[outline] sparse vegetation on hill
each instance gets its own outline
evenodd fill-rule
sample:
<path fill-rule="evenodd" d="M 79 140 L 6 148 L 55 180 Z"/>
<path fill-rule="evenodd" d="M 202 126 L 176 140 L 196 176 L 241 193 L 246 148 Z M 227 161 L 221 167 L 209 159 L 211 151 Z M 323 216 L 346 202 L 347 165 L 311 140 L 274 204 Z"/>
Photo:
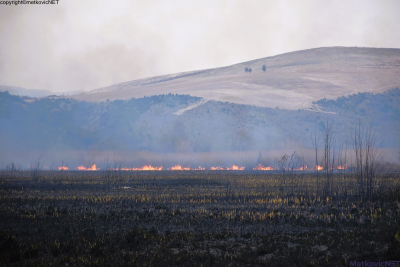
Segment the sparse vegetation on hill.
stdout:
<path fill-rule="evenodd" d="M 397 88 L 381 94 L 361 93 L 358 94 L 340 97 L 335 100 L 329 100 L 323 99 L 315 102 L 326 111 L 335 112 L 342 114 L 354 114 L 365 120 L 369 120 L 385 122 L 389 120 L 390 124 L 393 120 L 399 120 L 400 116 L 400 89 Z"/>
<path fill-rule="evenodd" d="M 262 68 L 263 71 L 265 72 L 267 68 L 266 69 L 266 65 L 263 65 Z"/>

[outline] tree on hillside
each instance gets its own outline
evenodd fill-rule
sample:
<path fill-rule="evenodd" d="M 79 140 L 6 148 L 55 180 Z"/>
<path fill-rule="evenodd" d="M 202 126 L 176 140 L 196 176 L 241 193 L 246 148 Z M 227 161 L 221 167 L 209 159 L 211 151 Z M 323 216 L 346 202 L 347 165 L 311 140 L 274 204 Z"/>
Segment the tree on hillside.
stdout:
<path fill-rule="evenodd" d="M 252 70 L 252 69 L 247 67 L 245 68 L 245 72 L 250 72 L 251 74 Z"/>
<path fill-rule="evenodd" d="M 262 69 L 265 73 L 266 69 L 266 65 L 263 65 L 262 68 Z"/>

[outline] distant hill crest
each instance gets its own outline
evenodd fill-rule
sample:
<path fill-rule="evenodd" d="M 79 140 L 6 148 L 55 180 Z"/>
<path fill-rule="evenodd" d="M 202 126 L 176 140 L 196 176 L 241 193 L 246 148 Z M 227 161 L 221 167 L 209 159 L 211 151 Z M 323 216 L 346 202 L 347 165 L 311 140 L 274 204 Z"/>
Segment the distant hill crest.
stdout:
<path fill-rule="evenodd" d="M 334 47 L 322 47 L 292 52 L 253 60 L 224 67 L 171 74 L 135 80 L 117 84 L 72 96 L 75 99 L 93 102 L 99 102 L 109 100 L 137 98 L 147 96 L 165 94 L 187 94 L 205 99 L 274 108 L 291 109 L 309 108 L 313 102 L 323 98 L 334 99 L 343 96 L 362 92 L 381 93 L 400 86 L 400 49 L 390 48 Z M 244 68 L 252 68 L 251 73 Z"/>

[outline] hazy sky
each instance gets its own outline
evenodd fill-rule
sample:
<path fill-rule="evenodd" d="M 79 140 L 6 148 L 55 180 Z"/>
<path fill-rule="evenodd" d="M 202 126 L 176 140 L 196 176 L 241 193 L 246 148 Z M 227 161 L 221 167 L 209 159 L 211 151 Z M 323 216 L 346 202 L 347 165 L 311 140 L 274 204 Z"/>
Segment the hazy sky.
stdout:
<path fill-rule="evenodd" d="M 59 5 L 0 5 L 0 85 L 6 85 L 58 91 L 90 90 L 121 82 L 157 75 L 224 66 L 249 60 L 297 50 L 326 46 L 351 46 L 400 48 L 400 0 L 343 0 L 286 0 L 273 1 L 261 0 L 228 0 L 175 1 L 167 0 L 114 1 L 110 0 L 59 0 Z"/>

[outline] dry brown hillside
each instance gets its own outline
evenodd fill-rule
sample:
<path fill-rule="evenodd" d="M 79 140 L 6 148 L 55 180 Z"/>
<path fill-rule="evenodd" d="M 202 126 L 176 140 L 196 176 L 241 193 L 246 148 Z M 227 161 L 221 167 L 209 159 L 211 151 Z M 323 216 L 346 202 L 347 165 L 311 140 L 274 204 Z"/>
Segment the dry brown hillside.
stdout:
<path fill-rule="evenodd" d="M 254 60 L 225 67 L 160 76 L 126 82 L 72 96 L 74 99 L 89 101 L 99 101 L 136 98 L 146 96 L 172 93 L 173 94 L 188 94 L 210 100 L 214 100 L 267 107 L 289 109 L 308 108 L 313 101 L 324 98 L 329 99 L 360 92 L 368 92 L 377 93 L 392 89 L 400 86 L 400 49 L 344 47 L 327 47 L 298 51 Z M 245 72 L 246 67 L 251 68 L 252 72 Z M 262 70 L 262 65 L 266 65 L 266 72 Z"/>

